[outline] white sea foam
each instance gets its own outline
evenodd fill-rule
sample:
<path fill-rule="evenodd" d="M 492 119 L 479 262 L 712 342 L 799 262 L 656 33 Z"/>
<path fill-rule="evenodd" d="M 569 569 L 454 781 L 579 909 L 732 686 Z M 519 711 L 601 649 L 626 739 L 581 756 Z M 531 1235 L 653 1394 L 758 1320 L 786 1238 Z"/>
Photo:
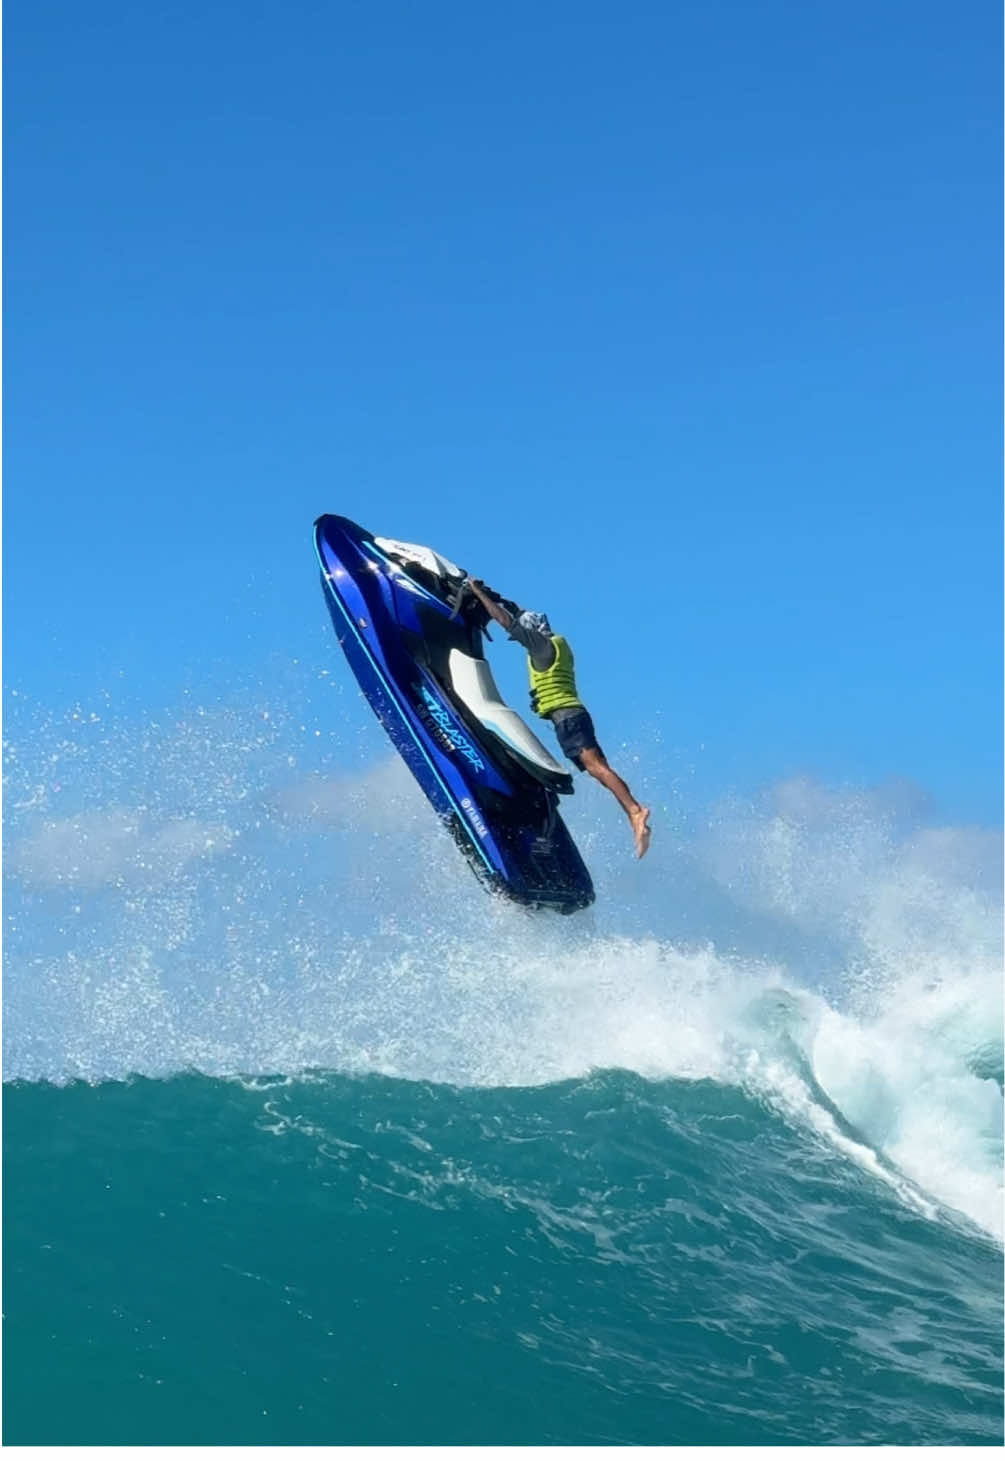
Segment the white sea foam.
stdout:
<path fill-rule="evenodd" d="M 161 728 L 87 718 L 39 725 L 8 751 L 6 1078 L 94 1079 L 195 1069 L 214 1074 L 285 1073 L 331 1067 L 458 1083 L 532 1085 L 619 1066 L 652 1078 L 708 1079 L 750 1087 L 900 1189 L 916 1206 L 934 1198 L 1001 1236 L 1001 988 L 995 836 L 980 830 L 929 827 L 905 790 L 837 792 L 806 781 L 782 783 L 755 805 L 721 805 L 692 837 L 668 802 L 649 859 L 634 865 L 617 811 L 589 787 L 571 811 L 576 832 L 599 873 L 597 912 L 567 920 L 524 912 L 483 895 L 395 758 L 352 775 L 332 770 L 308 717 L 195 707 Z M 688 943 L 679 937 L 685 888 Z"/>

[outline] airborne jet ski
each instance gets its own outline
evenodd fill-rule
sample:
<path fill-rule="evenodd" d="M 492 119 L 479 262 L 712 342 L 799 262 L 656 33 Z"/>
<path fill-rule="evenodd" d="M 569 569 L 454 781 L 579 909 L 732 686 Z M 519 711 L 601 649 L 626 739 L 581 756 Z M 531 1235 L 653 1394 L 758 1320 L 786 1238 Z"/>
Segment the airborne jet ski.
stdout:
<path fill-rule="evenodd" d="M 338 639 L 367 699 L 434 808 L 442 816 L 477 875 L 488 887 L 521 904 L 570 912 L 587 907 L 595 897 L 590 875 L 557 809 L 559 796 L 573 794 L 573 780 L 516 713 L 503 702 L 482 649 L 488 615 L 465 584 L 465 572 L 429 548 L 375 536 L 344 517 L 324 515 L 315 522 L 315 543 L 324 595 Z"/>

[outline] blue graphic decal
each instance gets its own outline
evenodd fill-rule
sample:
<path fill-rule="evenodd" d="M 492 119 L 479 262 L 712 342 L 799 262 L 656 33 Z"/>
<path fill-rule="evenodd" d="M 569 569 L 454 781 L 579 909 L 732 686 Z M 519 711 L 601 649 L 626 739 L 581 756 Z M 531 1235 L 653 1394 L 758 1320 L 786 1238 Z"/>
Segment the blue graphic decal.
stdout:
<path fill-rule="evenodd" d="M 448 709 L 422 684 L 416 687 L 423 703 L 417 706 L 418 712 L 432 734 L 439 732 L 437 738 L 446 749 L 459 752 L 475 769 L 485 770 L 485 763 L 470 740 L 456 725 Z"/>

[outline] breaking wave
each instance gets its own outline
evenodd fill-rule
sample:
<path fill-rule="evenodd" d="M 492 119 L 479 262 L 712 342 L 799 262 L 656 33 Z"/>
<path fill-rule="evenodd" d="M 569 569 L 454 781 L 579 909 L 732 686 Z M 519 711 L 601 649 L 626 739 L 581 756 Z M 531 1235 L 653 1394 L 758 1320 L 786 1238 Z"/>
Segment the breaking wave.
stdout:
<path fill-rule="evenodd" d="M 6 1079 L 33 1081 L 106 1080 L 194 1071 L 213 1076 L 367 1072 L 458 1086 L 530 1087 L 618 1067 L 648 1079 L 709 1080 L 757 1095 L 861 1165 L 917 1212 L 1001 1235 L 1002 1067 L 1000 840 L 991 830 L 935 826 L 921 796 L 908 785 L 840 790 L 797 778 L 768 789 L 758 800 L 695 808 L 675 784 L 646 786 L 656 806 L 652 854 L 636 865 L 617 808 L 594 786 L 580 788 L 567 817 L 597 880 L 597 909 L 567 920 L 524 912 L 485 896 L 396 757 L 366 763 L 373 723 L 323 683 L 306 695 L 186 704 L 155 719 L 126 715 L 107 700 L 55 716 L 12 695 L 6 753 Z"/>

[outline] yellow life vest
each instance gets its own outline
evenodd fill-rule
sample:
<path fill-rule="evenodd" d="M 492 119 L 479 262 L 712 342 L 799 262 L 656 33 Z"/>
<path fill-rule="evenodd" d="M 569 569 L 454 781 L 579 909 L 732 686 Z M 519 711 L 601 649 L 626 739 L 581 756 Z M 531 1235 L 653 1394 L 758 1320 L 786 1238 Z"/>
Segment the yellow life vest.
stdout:
<path fill-rule="evenodd" d="M 547 718 L 556 710 L 577 707 L 582 704 L 577 692 L 574 673 L 574 655 L 564 636 L 556 635 L 551 638 L 556 653 L 550 668 L 542 671 L 535 668 L 528 655 L 528 665 L 531 691 L 530 696 L 532 709 L 540 716 Z"/>

